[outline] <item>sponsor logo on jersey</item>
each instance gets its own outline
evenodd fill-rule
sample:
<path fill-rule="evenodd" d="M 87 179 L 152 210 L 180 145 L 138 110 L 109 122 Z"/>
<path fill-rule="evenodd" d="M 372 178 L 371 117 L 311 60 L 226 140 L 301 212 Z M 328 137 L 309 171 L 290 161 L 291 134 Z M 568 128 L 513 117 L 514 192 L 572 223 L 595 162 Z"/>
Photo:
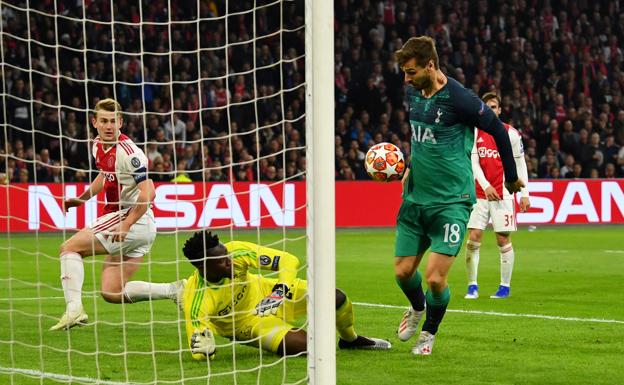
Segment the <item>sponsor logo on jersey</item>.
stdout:
<path fill-rule="evenodd" d="M 485 140 L 481 137 L 479 137 L 477 141 L 477 143 L 483 143 L 484 141 Z"/>
<path fill-rule="evenodd" d="M 103 172 L 104 178 L 110 182 L 115 182 L 116 178 L 114 173 Z"/>
<path fill-rule="evenodd" d="M 261 255 L 259 258 L 260 265 L 264 266 L 268 266 L 271 262 L 271 258 L 266 255 Z"/>
<path fill-rule="evenodd" d="M 137 157 L 133 157 L 131 160 L 131 165 L 135 168 L 141 167 L 140 166 L 141 164 L 139 159 Z"/>
<path fill-rule="evenodd" d="M 416 142 L 429 142 L 433 144 L 437 144 L 437 142 L 432 129 L 428 127 L 416 126 L 412 123 L 412 140 Z"/>
<path fill-rule="evenodd" d="M 238 303 L 245 295 L 247 285 L 242 285 L 241 288 L 240 292 L 236 294 L 233 299 L 233 302 L 234 308 Z M 217 313 L 220 317 L 226 315 L 230 313 L 232 309 L 232 305 L 228 304 L 227 306 L 222 309 Z"/>
<path fill-rule="evenodd" d="M 499 153 L 498 151 L 493 149 L 489 149 L 485 147 L 478 147 L 478 153 L 479 157 L 484 158 L 493 158 L 495 159 L 500 157 Z"/>

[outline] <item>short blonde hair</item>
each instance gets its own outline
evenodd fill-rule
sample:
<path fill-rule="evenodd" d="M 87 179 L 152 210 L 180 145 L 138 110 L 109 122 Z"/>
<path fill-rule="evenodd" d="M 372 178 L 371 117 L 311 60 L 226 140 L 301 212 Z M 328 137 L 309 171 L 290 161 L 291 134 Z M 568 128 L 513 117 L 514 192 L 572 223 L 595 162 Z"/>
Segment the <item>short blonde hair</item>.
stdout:
<path fill-rule="evenodd" d="M 94 110 L 95 115 L 97 118 L 97 115 L 98 111 L 102 110 L 103 111 L 113 112 L 117 112 L 117 115 L 121 117 L 122 113 L 122 108 L 120 104 L 112 98 L 108 98 L 106 99 L 101 100 L 95 105 Z"/>

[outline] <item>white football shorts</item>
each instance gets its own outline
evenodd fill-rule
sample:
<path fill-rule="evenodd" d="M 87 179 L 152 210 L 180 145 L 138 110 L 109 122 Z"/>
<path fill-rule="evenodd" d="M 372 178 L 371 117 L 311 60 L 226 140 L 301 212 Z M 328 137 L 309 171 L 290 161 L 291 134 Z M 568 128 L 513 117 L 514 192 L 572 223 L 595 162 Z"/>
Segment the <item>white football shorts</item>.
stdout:
<path fill-rule="evenodd" d="M 117 255 L 135 258 L 141 257 L 149 252 L 156 236 L 156 229 L 154 217 L 150 208 L 136 223 L 132 225 L 124 241 L 125 242 L 111 242 L 112 238 L 112 231 L 127 215 L 129 209 L 123 209 L 118 211 L 106 214 L 96 220 L 89 226 L 93 231 L 96 237 L 101 243 L 110 255 Z"/>
<path fill-rule="evenodd" d="M 479 229 L 484 230 L 487 226 L 491 217 L 494 232 L 512 232 L 517 230 L 515 212 L 515 203 L 513 199 L 505 199 L 497 201 L 489 201 L 485 199 L 477 199 L 477 201 L 473 206 L 468 225 L 468 229 Z"/>

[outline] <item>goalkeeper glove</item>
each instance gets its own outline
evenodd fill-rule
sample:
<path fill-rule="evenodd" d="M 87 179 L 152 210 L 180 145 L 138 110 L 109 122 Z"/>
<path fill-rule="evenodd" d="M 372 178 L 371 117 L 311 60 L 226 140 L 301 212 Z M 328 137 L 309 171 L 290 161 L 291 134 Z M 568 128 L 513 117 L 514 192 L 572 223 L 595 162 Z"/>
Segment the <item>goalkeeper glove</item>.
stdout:
<path fill-rule="evenodd" d="M 193 355 L 198 354 L 202 354 L 213 360 L 216 350 L 216 346 L 215 339 L 213 333 L 210 328 L 206 328 L 202 331 L 195 329 L 191 337 L 191 352 Z"/>
<path fill-rule="evenodd" d="M 270 314 L 276 314 L 279 307 L 282 303 L 285 298 L 292 299 L 292 293 L 290 293 L 287 285 L 282 283 L 278 283 L 273 287 L 272 292 L 269 296 L 265 297 L 261 302 L 257 304 L 254 314 L 261 316 L 266 316 Z"/>

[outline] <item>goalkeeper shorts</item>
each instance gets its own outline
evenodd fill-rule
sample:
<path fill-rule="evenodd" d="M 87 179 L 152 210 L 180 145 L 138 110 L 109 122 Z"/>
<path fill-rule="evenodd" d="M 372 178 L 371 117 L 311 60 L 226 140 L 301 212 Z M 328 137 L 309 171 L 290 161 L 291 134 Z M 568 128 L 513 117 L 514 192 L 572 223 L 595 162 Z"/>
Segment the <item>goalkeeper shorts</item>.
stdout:
<path fill-rule="evenodd" d="M 291 330 L 297 328 L 292 324 L 298 317 L 305 316 L 307 309 L 307 281 L 300 279 L 296 279 L 290 287 L 290 292 L 293 293 L 293 298 L 285 301 L 278 311 L 276 315 L 270 315 L 262 317 L 258 316 L 247 317 L 236 326 L 236 338 L 239 340 L 250 341 L 250 345 L 262 347 L 265 350 L 277 353 L 279 347 L 287 333 Z M 265 279 L 263 281 L 263 291 L 266 291 L 266 295 L 270 294 L 272 286 L 277 283 L 277 279 Z"/>

